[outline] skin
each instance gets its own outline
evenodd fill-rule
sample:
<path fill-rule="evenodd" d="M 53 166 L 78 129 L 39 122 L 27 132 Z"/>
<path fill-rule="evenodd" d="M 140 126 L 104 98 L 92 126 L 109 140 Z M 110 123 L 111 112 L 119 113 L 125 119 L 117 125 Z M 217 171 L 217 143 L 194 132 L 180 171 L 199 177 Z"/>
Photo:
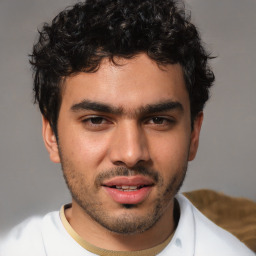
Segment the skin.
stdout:
<path fill-rule="evenodd" d="M 146 249 L 161 243 L 174 231 L 175 225 L 173 216 L 174 208 L 174 197 L 184 178 L 188 161 L 193 160 L 197 152 L 200 130 L 204 114 L 199 113 L 194 122 L 194 127 L 191 131 L 190 103 L 183 76 L 182 69 L 179 64 L 165 66 L 161 68 L 144 54 L 140 54 L 131 60 L 116 59 L 117 63 L 122 65 L 116 66 L 107 59 L 102 62 L 98 71 L 94 73 L 78 73 L 65 79 L 62 92 L 62 103 L 60 109 L 57 128 L 58 132 L 58 144 L 48 121 L 43 118 L 43 138 L 51 160 L 56 163 L 61 163 L 65 178 L 72 195 L 72 207 L 65 212 L 67 219 L 75 231 L 88 242 L 105 249 L 124 251 L 130 251 Z M 102 183 L 120 175 L 124 177 L 134 177 L 141 176 L 154 182 L 148 194 L 137 204 L 127 206 L 116 202 L 106 191 Z M 150 173 L 156 175 L 158 179 L 153 179 Z M 161 110 L 160 104 L 168 107 Z"/>

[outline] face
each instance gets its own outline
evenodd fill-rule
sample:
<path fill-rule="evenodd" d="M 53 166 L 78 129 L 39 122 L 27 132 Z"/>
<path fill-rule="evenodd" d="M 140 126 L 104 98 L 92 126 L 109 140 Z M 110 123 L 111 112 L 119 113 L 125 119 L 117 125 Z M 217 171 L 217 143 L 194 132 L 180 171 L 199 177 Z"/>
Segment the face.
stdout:
<path fill-rule="evenodd" d="M 188 161 L 194 158 L 197 150 L 199 133 L 202 120 L 202 114 L 196 118 L 193 131 L 191 131 L 190 108 L 189 97 L 185 87 L 181 66 L 177 64 L 160 67 L 145 55 L 141 54 L 131 60 L 117 59 L 118 66 L 105 59 L 96 73 L 82 73 L 66 78 L 63 86 L 62 101 L 58 122 L 58 144 L 47 120 L 43 121 L 43 136 L 52 161 L 61 163 L 65 179 L 73 197 L 73 207 L 80 207 L 85 215 L 89 217 L 105 228 L 114 232 L 129 234 L 146 231 L 155 225 L 171 208 L 173 204 L 173 198 L 183 181 L 186 171 Z"/>

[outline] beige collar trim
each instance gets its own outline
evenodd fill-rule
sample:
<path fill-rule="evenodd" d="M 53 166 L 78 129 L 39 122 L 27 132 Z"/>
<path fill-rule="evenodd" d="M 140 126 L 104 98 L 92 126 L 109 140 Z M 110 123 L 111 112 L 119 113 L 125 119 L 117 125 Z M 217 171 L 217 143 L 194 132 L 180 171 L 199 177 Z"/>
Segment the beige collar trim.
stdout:
<path fill-rule="evenodd" d="M 69 223 L 65 215 L 65 209 L 70 208 L 72 204 L 63 205 L 60 211 L 60 217 L 64 227 L 71 237 L 81 246 L 88 251 L 89 251 L 97 255 L 106 256 L 154 256 L 161 252 L 169 243 L 171 240 L 173 236 L 173 234 L 172 234 L 162 243 L 154 247 L 148 249 L 137 251 L 112 251 L 97 247 L 91 244 L 86 241 L 76 233 Z"/>

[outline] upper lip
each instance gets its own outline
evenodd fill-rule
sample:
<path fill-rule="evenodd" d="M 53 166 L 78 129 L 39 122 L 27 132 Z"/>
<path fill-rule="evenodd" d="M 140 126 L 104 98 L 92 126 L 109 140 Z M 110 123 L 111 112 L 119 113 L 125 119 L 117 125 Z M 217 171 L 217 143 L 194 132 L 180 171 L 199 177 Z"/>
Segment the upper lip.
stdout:
<path fill-rule="evenodd" d="M 150 186 L 154 185 L 154 181 L 149 177 L 138 175 L 136 176 L 118 176 L 110 179 L 102 183 L 104 184 L 101 185 L 109 187 L 116 186 L 143 186 Z"/>

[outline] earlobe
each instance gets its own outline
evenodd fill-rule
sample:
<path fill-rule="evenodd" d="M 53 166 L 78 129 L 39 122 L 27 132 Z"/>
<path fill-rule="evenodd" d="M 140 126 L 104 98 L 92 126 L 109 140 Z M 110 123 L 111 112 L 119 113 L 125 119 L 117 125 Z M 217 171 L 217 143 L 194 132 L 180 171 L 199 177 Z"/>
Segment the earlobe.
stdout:
<path fill-rule="evenodd" d="M 42 134 L 45 145 L 47 150 L 49 154 L 50 160 L 55 163 L 59 163 L 60 161 L 58 146 L 57 140 L 55 135 L 50 124 L 48 120 L 43 117 L 42 118 Z"/>
<path fill-rule="evenodd" d="M 194 126 L 192 132 L 191 131 L 190 146 L 189 156 L 188 160 L 191 161 L 195 158 L 197 151 L 199 143 L 199 140 L 200 132 L 203 120 L 203 112 L 200 112 L 197 116 L 194 121 Z"/>

